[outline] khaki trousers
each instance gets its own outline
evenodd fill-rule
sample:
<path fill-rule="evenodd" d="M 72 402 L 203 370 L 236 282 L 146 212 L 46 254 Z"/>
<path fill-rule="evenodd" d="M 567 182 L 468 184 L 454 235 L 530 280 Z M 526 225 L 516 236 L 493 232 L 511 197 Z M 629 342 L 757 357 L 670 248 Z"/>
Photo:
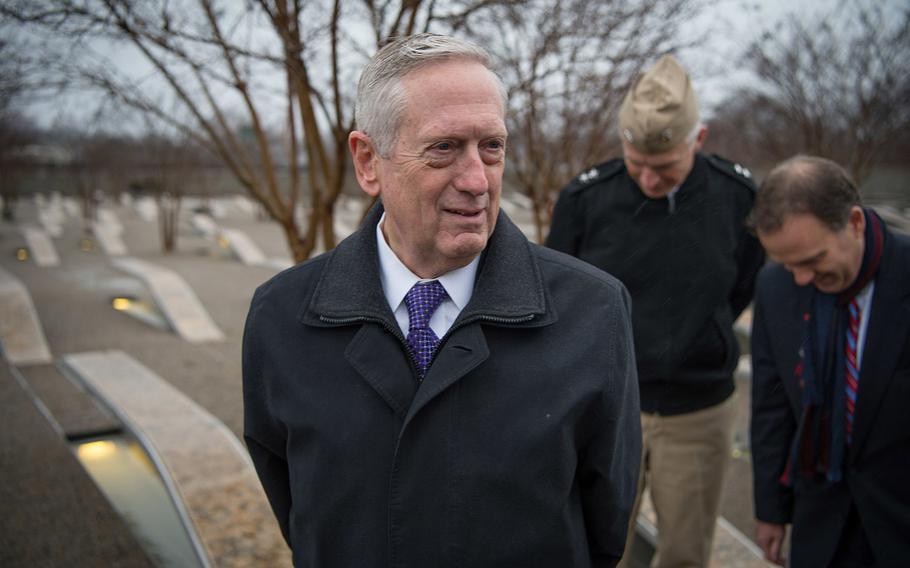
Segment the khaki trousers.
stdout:
<path fill-rule="evenodd" d="M 643 445 L 642 466 L 625 551 L 629 555 L 644 488 L 648 486 L 655 511 L 658 535 L 656 553 L 651 564 L 651 568 L 708 568 L 724 477 L 732 443 L 735 411 L 734 396 L 717 405 L 692 413 L 670 416 L 641 413 Z M 619 568 L 629 566 L 626 555 Z"/>

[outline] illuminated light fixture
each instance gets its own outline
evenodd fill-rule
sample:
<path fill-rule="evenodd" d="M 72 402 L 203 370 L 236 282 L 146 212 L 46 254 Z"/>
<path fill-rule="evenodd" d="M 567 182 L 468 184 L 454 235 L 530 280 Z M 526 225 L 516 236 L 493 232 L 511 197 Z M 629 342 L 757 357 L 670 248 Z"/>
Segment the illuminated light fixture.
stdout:
<path fill-rule="evenodd" d="M 124 295 L 122 296 L 115 296 L 110 299 L 111 305 L 115 311 L 129 315 L 147 324 L 160 329 L 169 329 L 169 325 L 163 315 L 145 300 L 131 295 Z"/>
<path fill-rule="evenodd" d="M 88 461 L 94 460 L 97 461 L 111 457 L 116 452 L 116 446 L 113 441 L 105 440 L 101 440 L 80 444 L 77 449 L 78 456 L 81 460 Z"/>
<path fill-rule="evenodd" d="M 24 248 L 18 248 L 16 252 L 16 256 L 17 260 L 22 261 L 27 261 L 29 257 L 29 254 L 28 249 Z"/>

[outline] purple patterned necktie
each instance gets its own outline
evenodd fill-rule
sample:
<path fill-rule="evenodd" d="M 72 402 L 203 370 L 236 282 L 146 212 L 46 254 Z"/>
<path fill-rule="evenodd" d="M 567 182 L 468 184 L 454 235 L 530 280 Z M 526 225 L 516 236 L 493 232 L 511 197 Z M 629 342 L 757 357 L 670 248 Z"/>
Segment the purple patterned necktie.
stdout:
<path fill-rule="evenodd" d="M 445 289 L 437 280 L 427 282 L 419 282 L 413 286 L 405 296 L 404 301 L 409 313 L 409 331 L 406 339 L 412 356 L 418 368 L 419 378 L 423 378 L 440 340 L 429 326 L 429 322 L 433 313 L 447 296 Z"/>

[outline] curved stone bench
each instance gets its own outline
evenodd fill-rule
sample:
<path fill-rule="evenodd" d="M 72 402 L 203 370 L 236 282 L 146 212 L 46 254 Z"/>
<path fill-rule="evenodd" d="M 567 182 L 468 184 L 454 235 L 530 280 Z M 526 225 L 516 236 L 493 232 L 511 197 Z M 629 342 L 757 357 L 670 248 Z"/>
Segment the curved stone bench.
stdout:
<path fill-rule="evenodd" d="M 143 280 L 150 290 L 158 306 L 174 330 L 183 338 L 190 342 L 220 341 L 224 339 L 224 335 L 211 318 L 199 299 L 183 278 L 173 271 L 149 262 L 130 257 L 119 257 L 112 260 L 114 266 Z"/>
<path fill-rule="evenodd" d="M 60 259 L 55 247 L 48 233 L 44 230 L 35 226 L 29 225 L 21 227 L 21 230 L 35 263 L 39 266 L 45 267 L 56 266 L 60 265 Z"/>
<path fill-rule="evenodd" d="M 22 283 L 12 274 L 0 267 L 0 343 L 6 358 L 13 364 L 18 366 L 51 363 L 52 357 L 40 321 L 28 291 Z"/>
<path fill-rule="evenodd" d="M 122 351 L 99 351 L 65 355 L 62 366 L 110 408 L 143 444 L 161 473 L 177 504 L 197 536 L 211 565 L 220 568 L 266 568 L 291 566 L 290 554 L 244 447 L 223 423 L 155 373 Z"/>

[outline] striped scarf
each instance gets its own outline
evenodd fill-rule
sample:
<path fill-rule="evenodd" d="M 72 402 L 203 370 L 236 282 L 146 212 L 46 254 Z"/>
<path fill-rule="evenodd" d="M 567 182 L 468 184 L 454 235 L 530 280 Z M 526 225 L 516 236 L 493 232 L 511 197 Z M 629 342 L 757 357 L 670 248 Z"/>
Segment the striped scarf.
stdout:
<path fill-rule="evenodd" d="M 780 480 L 785 485 L 792 486 L 795 474 L 805 479 L 816 481 L 822 479 L 832 482 L 841 480 L 845 449 L 845 422 L 846 418 L 845 383 L 845 361 L 844 344 L 849 322 L 848 307 L 853 298 L 876 276 L 884 246 L 884 223 L 874 211 L 864 209 L 866 223 L 864 256 L 858 276 L 848 288 L 837 294 L 825 294 L 812 287 L 810 309 L 803 314 L 804 337 L 795 373 L 802 390 L 802 413 L 791 448 L 789 460 Z"/>

